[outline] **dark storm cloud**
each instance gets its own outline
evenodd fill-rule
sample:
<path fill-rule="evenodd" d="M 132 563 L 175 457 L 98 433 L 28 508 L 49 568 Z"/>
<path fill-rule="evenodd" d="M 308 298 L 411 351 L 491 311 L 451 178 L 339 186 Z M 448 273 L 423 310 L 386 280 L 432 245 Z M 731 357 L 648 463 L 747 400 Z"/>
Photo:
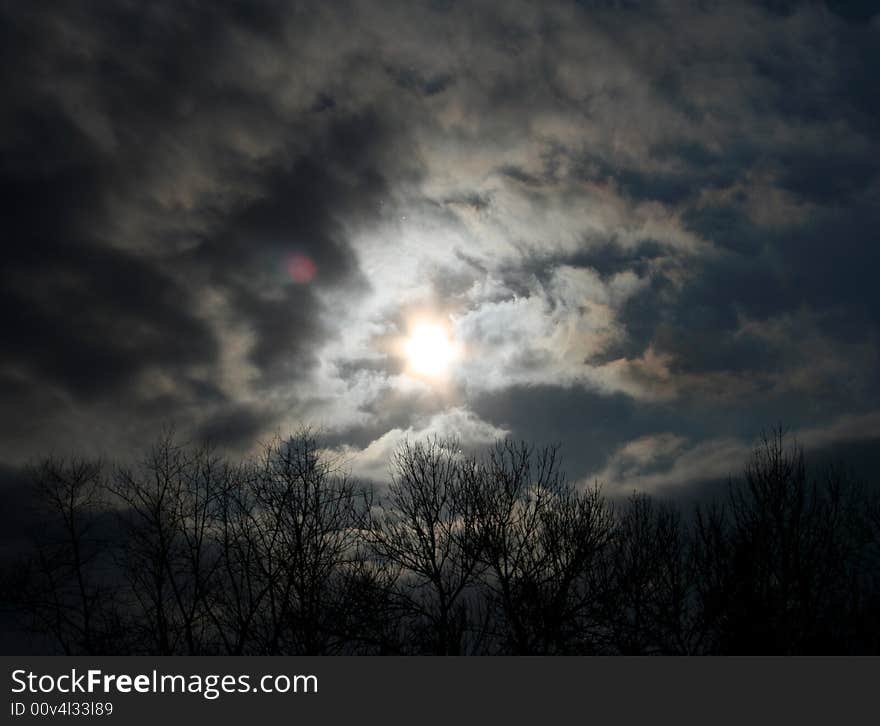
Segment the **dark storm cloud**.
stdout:
<path fill-rule="evenodd" d="M 659 487 L 668 473 L 709 477 L 741 451 L 741 443 L 775 420 L 817 430 L 879 409 L 880 288 L 875 284 L 880 216 L 880 109 L 874 88 L 880 61 L 880 22 L 869 6 L 840 3 L 317 3 L 169 2 L 140 7 L 125 4 L 5 6 L 0 41 L 4 106 L 0 116 L 0 202 L 5 248 L 0 291 L 0 380 L 11 459 L 88 438 L 99 448 L 118 434 L 137 444 L 169 419 L 195 436 L 240 449 L 301 417 L 328 430 L 328 443 L 381 453 L 403 436 L 461 428 L 481 442 L 500 432 L 565 443 L 573 477 L 602 473 L 629 481 L 639 467 Z M 450 320 L 470 352 L 443 391 L 406 380 L 406 362 L 388 351 L 419 310 Z"/>
<path fill-rule="evenodd" d="M 326 132 L 313 139 L 309 152 L 292 160 L 289 165 L 272 171 L 261 185 L 260 197 L 224 223 L 218 236 L 197 249 L 189 262 L 199 269 L 208 269 L 213 279 L 230 290 L 235 311 L 257 336 L 250 358 L 262 372 L 276 381 L 313 366 L 314 342 L 331 333 L 319 323 L 313 287 L 289 280 L 291 257 L 305 254 L 314 266 L 314 281 L 321 286 L 366 286 L 340 224 L 341 218 L 354 217 L 367 224 L 388 192 L 384 178 L 370 153 L 385 142 L 390 129 L 372 113 L 326 121 Z M 264 284 L 279 286 L 279 295 L 267 297 Z"/>
<path fill-rule="evenodd" d="M 307 374 L 314 362 L 314 343 L 330 333 L 321 321 L 316 289 L 344 285 L 365 286 L 339 224 L 347 214 L 367 222 L 385 188 L 377 154 L 391 132 L 383 119 L 368 111 L 334 113 L 331 103 L 288 118 L 278 112 L 274 99 L 231 79 L 225 54 L 236 51 L 232 37 L 241 33 L 271 47 L 278 43 L 282 10 L 234 3 L 160 4 L 139 10 L 121 5 L 9 8 L 3 47 L 4 110 L 0 190 L 6 247 L 0 295 L 4 340 L 0 371 L 5 385 L 16 388 L 18 417 L 45 419 L 41 389 L 58 388 L 54 404 L 62 409 L 71 400 L 118 402 L 146 419 L 205 420 L 205 434 L 238 441 L 274 424 L 277 414 L 265 407 L 261 425 L 218 382 L 221 347 L 216 321 L 205 319 L 203 297 L 208 289 L 224 298 L 223 318 L 253 336 L 247 358 L 266 382 Z M 247 153 L 216 137 L 218 127 L 245 129 L 275 149 L 260 166 L 248 162 Z M 189 182 L 186 170 L 194 164 L 194 174 L 212 177 L 197 201 L 173 199 Z M 296 254 L 313 267 L 313 280 L 291 281 L 290 264 Z M 162 159 L 178 156 L 176 168 Z"/>
<path fill-rule="evenodd" d="M 599 470 L 608 451 L 640 429 L 636 421 L 639 413 L 632 400 L 623 395 L 607 396 L 578 389 L 549 386 L 517 387 L 499 393 L 480 396 L 473 403 L 474 411 L 482 418 L 495 422 L 519 436 L 540 445 L 561 444 L 566 471 L 572 475 Z M 646 420 L 650 420 L 649 414 L 643 414 Z"/>
<path fill-rule="evenodd" d="M 707 420 L 699 406 L 678 404 L 675 408 L 666 405 L 638 403 L 624 394 L 606 395 L 577 388 L 548 386 L 518 386 L 495 394 L 484 394 L 475 399 L 472 405 L 478 416 L 491 421 L 525 439 L 540 445 L 559 444 L 566 472 L 573 478 L 600 471 L 610 453 L 630 440 L 648 436 L 655 432 L 675 430 L 678 435 L 696 440 L 726 435 L 741 436 L 748 440 L 755 432 L 748 410 L 732 406 Z M 763 412 L 765 421 L 772 421 L 773 408 Z"/>
<path fill-rule="evenodd" d="M 749 159 L 740 157 L 748 154 L 748 150 L 727 149 L 724 154 L 716 153 L 697 143 L 665 144 L 649 150 L 649 158 L 662 164 L 668 164 L 671 169 L 659 171 L 639 168 L 639 162 L 635 160 L 631 163 L 614 163 L 588 152 L 575 160 L 574 177 L 586 181 L 615 184 L 625 195 L 637 200 L 654 201 L 673 205 L 692 200 L 706 187 L 725 186 L 735 182 L 739 173 L 744 170 Z"/>
<path fill-rule="evenodd" d="M 194 439 L 227 449 L 245 448 L 252 443 L 271 426 L 277 416 L 270 410 L 240 405 L 225 407 L 220 413 L 212 417 L 196 430 Z"/>
<path fill-rule="evenodd" d="M 182 366 L 189 362 L 211 361 L 217 350 L 209 331 L 187 311 L 190 293 L 156 268 L 123 251 L 103 246 L 92 237 L 93 225 L 101 214 L 104 193 L 114 182 L 114 172 L 101 158 L 91 158 L 88 140 L 61 118 L 47 110 L 36 115 L 22 114 L 17 131 L 39 148 L 23 149 L 15 135 L 6 141 L 0 188 L 5 245 L 0 304 L 4 334 L 3 375 L 14 379 L 36 375 L 79 396 L 92 397 L 102 392 L 115 392 L 131 383 L 138 370 L 151 365 Z M 36 160 L 30 168 L 26 159 Z"/>
<path fill-rule="evenodd" d="M 630 334 L 622 346 L 605 352 L 600 360 L 619 355 L 636 356 L 652 345 L 656 351 L 670 353 L 675 359 L 674 369 L 681 372 L 748 372 L 757 378 L 763 373 L 784 375 L 803 361 L 805 352 L 801 345 L 811 329 L 825 341 L 808 355 L 819 357 L 846 356 L 847 345 L 876 342 L 879 295 L 872 281 L 879 261 L 875 236 L 879 221 L 876 205 L 850 198 L 846 209 L 822 209 L 805 215 L 803 220 L 780 231 L 755 225 L 736 205 L 699 209 L 686 217 L 691 228 L 720 247 L 724 253 L 696 265 L 697 273 L 673 295 L 669 281 L 661 275 L 624 305 L 621 318 Z M 839 386 L 839 403 L 853 396 L 864 405 L 877 405 L 876 375 L 869 375 L 870 389 L 846 391 L 851 381 L 843 378 L 831 384 Z M 766 321 L 774 319 L 784 320 L 768 335 L 755 335 L 743 321 Z M 807 316 L 810 320 L 792 321 L 789 316 Z"/>

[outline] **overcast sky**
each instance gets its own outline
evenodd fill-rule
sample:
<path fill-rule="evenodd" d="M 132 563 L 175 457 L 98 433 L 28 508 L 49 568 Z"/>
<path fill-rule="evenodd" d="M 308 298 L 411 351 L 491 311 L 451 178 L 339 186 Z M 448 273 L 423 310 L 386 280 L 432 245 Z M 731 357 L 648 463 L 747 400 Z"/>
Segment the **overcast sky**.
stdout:
<path fill-rule="evenodd" d="M 655 491 L 735 472 L 760 429 L 781 421 L 811 447 L 830 447 L 880 439 L 880 239 L 880 19 L 869 3 L 575 2 L 264 2 L 179 1 L 146 3 L 1 3 L 0 212 L 4 253 L 0 276 L 0 466 L 12 468 L 48 451 L 125 456 L 170 423 L 189 438 L 210 438 L 236 453 L 306 422 L 320 427 L 360 475 L 382 478 L 388 453 L 405 437 L 453 433 L 476 445 L 510 434 L 540 443 L 561 442 L 569 477 Z M 440 378 L 415 375 L 402 351 L 416 321 L 428 321 L 445 329 L 458 354 Z"/>

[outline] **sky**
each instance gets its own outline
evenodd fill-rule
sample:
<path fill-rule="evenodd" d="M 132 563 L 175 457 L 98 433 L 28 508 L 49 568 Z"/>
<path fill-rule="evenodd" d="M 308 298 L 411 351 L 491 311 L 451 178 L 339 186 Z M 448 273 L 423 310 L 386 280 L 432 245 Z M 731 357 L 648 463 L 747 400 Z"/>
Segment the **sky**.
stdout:
<path fill-rule="evenodd" d="M 540 444 L 560 443 L 568 478 L 624 491 L 675 492 L 737 472 L 760 430 L 781 423 L 810 450 L 872 447 L 880 437 L 880 287 L 877 282 L 880 211 L 880 18 L 870 3 L 580 2 L 266 2 L 181 0 L 150 3 L 0 3 L 0 223 L 4 242 L 0 281 L 0 469 L 8 474 L 47 452 L 126 458 L 170 425 L 192 440 L 209 439 L 232 453 L 246 453 L 271 436 L 314 425 L 357 477 L 383 480 L 389 454 L 407 438 L 456 435 L 470 448 L 510 435 Z M 440 339 L 420 353 L 436 367 L 421 368 L 413 339 Z"/>

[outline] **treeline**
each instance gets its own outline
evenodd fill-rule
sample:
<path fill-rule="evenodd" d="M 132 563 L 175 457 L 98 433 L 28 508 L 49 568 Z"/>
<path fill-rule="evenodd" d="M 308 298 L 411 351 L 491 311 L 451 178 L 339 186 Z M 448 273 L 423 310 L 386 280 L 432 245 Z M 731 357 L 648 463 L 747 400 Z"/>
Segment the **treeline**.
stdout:
<path fill-rule="evenodd" d="M 49 638 L 67 654 L 575 654 L 880 653 L 880 508 L 875 498 L 838 470 L 808 475 L 801 450 L 777 431 L 763 438 L 741 475 L 715 503 L 687 512 L 639 493 L 624 503 L 613 503 L 599 488 L 577 489 L 561 476 L 556 450 L 503 440 L 476 457 L 463 454 L 453 441 L 406 443 L 390 461 L 391 482 L 379 492 L 359 486 L 322 450 L 309 431 L 271 442 L 257 459 L 233 462 L 206 447 L 184 446 L 167 436 L 151 448 L 138 467 L 110 467 L 96 461 L 47 459 L 31 471 L 41 524 L 30 556 L 5 575 L 4 599 L 26 627 Z"/>

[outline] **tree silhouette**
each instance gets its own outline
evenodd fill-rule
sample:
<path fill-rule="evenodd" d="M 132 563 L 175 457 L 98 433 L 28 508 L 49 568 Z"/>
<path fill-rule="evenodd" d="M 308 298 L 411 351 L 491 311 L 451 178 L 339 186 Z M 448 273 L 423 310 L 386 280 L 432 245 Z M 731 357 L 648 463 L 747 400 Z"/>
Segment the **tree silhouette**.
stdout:
<path fill-rule="evenodd" d="M 335 652 L 341 647 L 335 621 L 340 619 L 338 611 L 347 600 L 347 587 L 359 562 L 361 550 L 358 534 L 364 522 L 362 502 L 352 482 L 336 468 L 334 462 L 321 455 L 316 437 L 308 429 L 287 440 L 275 440 L 266 447 L 260 460 L 252 470 L 250 499 L 244 509 L 245 516 L 242 533 L 252 554 L 245 569 L 260 596 L 254 612 L 253 622 L 261 653 L 276 654 L 290 652 L 313 654 Z"/>
<path fill-rule="evenodd" d="M 103 464 L 97 460 L 77 459 L 66 460 L 50 457 L 30 470 L 41 527 L 35 531 L 35 551 L 26 569 L 27 575 L 15 595 L 32 619 L 35 629 L 51 633 L 65 654 L 77 653 L 98 654 L 114 648 L 111 640 L 118 631 L 114 595 L 106 576 L 107 561 L 106 528 L 102 532 L 100 513 L 105 505 L 106 483 Z"/>
<path fill-rule="evenodd" d="M 614 650 L 624 654 L 688 654 L 700 651 L 701 629 L 693 607 L 694 580 L 688 533 L 682 524 L 680 513 L 670 503 L 657 503 L 645 494 L 634 494 L 618 516 L 612 544 L 603 563 L 603 622 L 607 625 Z"/>
<path fill-rule="evenodd" d="M 458 441 L 435 439 L 420 443 L 405 443 L 392 457 L 390 483 L 387 496 L 380 504 L 369 531 L 371 545 L 377 558 L 397 569 L 396 590 L 398 606 L 403 614 L 413 618 L 416 639 L 426 643 L 430 652 L 442 655 L 460 654 L 463 650 L 469 615 L 465 594 L 474 583 L 481 548 L 477 540 L 474 488 L 478 480 L 473 475 L 475 461 L 461 456 Z"/>
<path fill-rule="evenodd" d="M 476 524 L 479 559 L 485 567 L 482 581 L 487 591 L 494 632 L 502 651 L 520 654 L 569 652 L 588 635 L 577 628 L 593 605 L 594 586 L 589 569 L 610 538 L 611 526 L 610 511 L 598 489 L 580 492 L 567 484 L 558 469 L 557 449 L 552 447 L 537 451 L 523 442 L 518 444 L 508 440 L 497 444 L 489 453 L 486 464 L 475 469 L 476 481 L 470 489 L 476 500 Z"/>
<path fill-rule="evenodd" d="M 778 428 L 761 438 L 739 479 L 731 479 L 724 497 L 695 509 L 692 518 L 675 505 L 638 492 L 622 504 L 607 497 L 599 487 L 574 487 L 561 473 L 558 450 L 505 439 L 475 455 L 465 454 L 456 440 L 407 441 L 391 458 L 391 483 L 374 491 L 353 481 L 310 429 L 302 429 L 289 438 L 269 441 L 258 455 L 231 462 L 208 446 L 183 445 L 169 432 L 148 449 L 138 465 L 113 467 L 94 460 L 48 458 L 30 470 L 39 522 L 30 554 L 0 578 L 5 608 L 19 612 L 28 628 L 51 639 L 66 654 L 468 654 L 880 653 L 880 499 L 840 467 L 810 473 L 801 448 Z"/>
<path fill-rule="evenodd" d="M 725 506 L 715 506 L 711 511 L 697 513 L 698 544 L 696 556 L 705 621 L 713 639 L 713 648 L 723 653 L 802 653 L 836 649 L 842 645 L 839 621 L 845 612 L 861 608 L 853 599 L 865 587 L 861 581 L 871 569 L 868 548 L 877 541 L 877 532 L 866 515 L 863 493 L 839 471 L 830 471 L 820 479 L 808 477 L 802 449 L 795 443 L 789 444 L 781 428 L 765 434 L 745 469 L 742 482 L 731 484 Z"/>
<path fill-rule="evenodd" d="M 229 467 L 207 447 L 192 449 L 176 443 L 168 432 L 152 447 L 139 467 L 118 469 L 109 490 L 119 501 L 118 513 L 125 535 L 120 546 L 120 565 L 131 596 L 132 631 L 150 652 L 196 654 L 212 650 L 213 627 L 211 609 L 222 561 L 213 539 L 214 517 L 218 501 L 226 494 Z"/>

